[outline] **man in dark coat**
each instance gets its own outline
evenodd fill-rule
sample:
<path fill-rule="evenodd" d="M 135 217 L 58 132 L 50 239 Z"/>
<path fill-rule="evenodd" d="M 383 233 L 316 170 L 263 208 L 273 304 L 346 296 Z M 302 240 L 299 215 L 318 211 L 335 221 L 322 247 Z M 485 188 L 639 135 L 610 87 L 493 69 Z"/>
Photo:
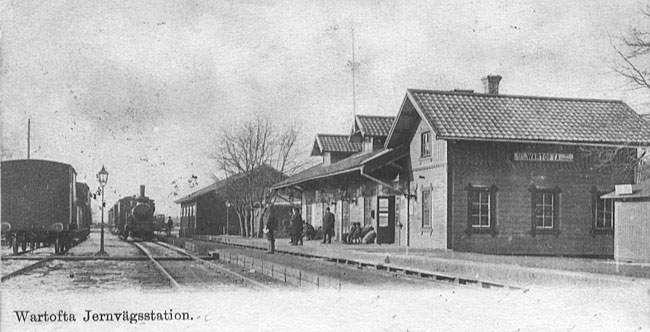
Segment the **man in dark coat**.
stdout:
<path fill-rule="evenodd" d="M 266 234 L 267 238 L 269 241 L 269 249 L 266 253 L 270 254 L 274 254 L 275 248 L 275 242 L 274 233 L 278 226 L 278 222 L 276 214 L 274 210 L 275 209 L 269 208 L 269 213 L 265 228 L 266 228 Z"/>
<path fill-rule="evenodd" d="M 167 235 L 170 236 L 171 236 L 171 234 L 173 227 L 173 222 L 171 217 L 168 218 L 167 227 Z"/>
<path fill-rule="evenodd" d="M 330 208 L 328 206 L 325 213 L 323 217 L 323 239 L 322 243 L 331 243 L 331 240 L 334 232 L 334 228 L 335 220 L 334 215 L 330 212 Z"/>
<path fill-rule="evenodd" d="M 291 244 L 294 245 L 298 245 L 302 240 L 302 229 L 303 231 L 302 220 L 298 208 L 292 208 L 292 214 L 290 222 L 290 226 Z"/>

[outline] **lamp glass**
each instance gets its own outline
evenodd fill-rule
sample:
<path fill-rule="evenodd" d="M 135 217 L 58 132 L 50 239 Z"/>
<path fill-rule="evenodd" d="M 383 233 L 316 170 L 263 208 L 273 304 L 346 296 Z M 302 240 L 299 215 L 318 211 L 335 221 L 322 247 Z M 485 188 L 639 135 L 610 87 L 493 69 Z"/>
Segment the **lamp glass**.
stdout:
<path fill-rule="evenodd" d="M 97 175 L 98 180 L 100 184 L 100 185 L 104 186 L 107 182 L 108 178 L 108 173 L 105 168 L 103 165 L 101 170 Z"/>

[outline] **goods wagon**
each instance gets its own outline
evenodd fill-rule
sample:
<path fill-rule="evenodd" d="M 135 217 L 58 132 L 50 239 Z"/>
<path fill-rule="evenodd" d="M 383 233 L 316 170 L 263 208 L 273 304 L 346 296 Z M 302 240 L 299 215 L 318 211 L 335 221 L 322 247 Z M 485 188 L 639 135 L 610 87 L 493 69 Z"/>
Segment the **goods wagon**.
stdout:
<path fill-rule="evenodd" d="M 28 244 L 31 249 L 41 245 L 47 246 L 54 245 L 56 254 L 71 247 L 75 239 L 85 238 L 88 234 L 90 222 L 90 206 L 89 195 L 85 194 L 77 195 L 77 188 L 87 189 L 87 185 L 76 183 L 76 171 L 71 165 L 54 161 L 38 160 L 7 160 L 1 163 L 1 206 L 2 232 L 16 253 L 20 250 L 26 251 Z"/>

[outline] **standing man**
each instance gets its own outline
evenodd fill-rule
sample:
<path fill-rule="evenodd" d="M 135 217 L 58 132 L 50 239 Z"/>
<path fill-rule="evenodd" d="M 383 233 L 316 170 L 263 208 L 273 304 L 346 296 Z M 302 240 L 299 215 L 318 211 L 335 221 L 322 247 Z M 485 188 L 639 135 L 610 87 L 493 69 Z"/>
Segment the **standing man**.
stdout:
<path fill-rule="evenodd" d="M 173 227 L 173 222 L 171 216 L 169 216 L 167 224 L 167 235 L 170 236 L 171 236 L 172 231 Z"/>
<path fill-rule="evenodd" d="M 275 210 L 269 207 L 269 213 L 265 228 L 267 231 L 266 235 L 269 242 L 269 250 L 265 252 L 268 254 L 274 254 L 275 248 L 275 242 L 274 233 L 278 226 L 278 222 Z"/>
<path fill-rule="evenodd" d="M 298 245 L 300 240 L 302 237 L 302 229 L 303 229 L 301 216 L 298 208 L 294 207 L 292 210 L 292 215 L 290 221 L 291 245 Z"/>
<path fill-rule="evenodd" d="M 325 213 L 323 217 L 323 239 L 322 243 L 331 243 L 332 238 L 334 231 L 335 218 L 333 214 L 330 212 L 330 208 L 328 206 Z"/>

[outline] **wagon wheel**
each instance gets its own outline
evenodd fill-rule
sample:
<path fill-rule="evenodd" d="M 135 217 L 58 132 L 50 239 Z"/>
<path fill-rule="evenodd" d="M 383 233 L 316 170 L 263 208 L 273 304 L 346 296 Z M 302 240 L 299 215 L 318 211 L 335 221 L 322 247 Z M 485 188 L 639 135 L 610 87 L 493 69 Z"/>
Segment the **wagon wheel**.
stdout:
<path fill-rule="evenodd" d="M 60 243 L 60 247 L 59 252 L 62 253 L 67 249 L 69 249 L 70 245 L 69 247 L 68 239 L 67 238 L 63 238 L 59 241 Z"/>
<path fill-rule="evenodd" d="M 14 255 L 18 253 L 19 243 L 18 235 L 17 234 L 13 234 L 12 237 L 12 241 Z"/>

